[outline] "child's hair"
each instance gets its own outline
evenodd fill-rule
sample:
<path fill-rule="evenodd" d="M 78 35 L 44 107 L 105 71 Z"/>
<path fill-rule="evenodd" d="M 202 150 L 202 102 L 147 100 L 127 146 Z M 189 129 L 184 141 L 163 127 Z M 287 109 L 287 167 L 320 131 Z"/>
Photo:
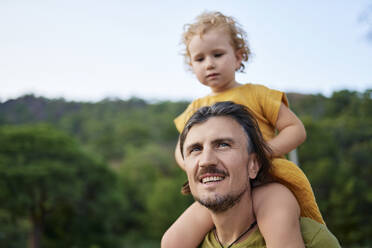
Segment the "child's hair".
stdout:
<path fill-rule="evenodd" d="M 226 16 L 219 12 L 204 12 L 196 17 L 196 22 L 189 24 L 184 25 L 184 32 L 182 37 L 182 41 L 185 46 L 185 50 L 184 55 L 185 59 L 185 63 L 190 66 L 191 65 L 189 52 L 188 47 L 191 40 L 195 35 L 200 35 L 200 37 L 208 31 L 212 29 L 218 28 L 222 28 L 226 30 L 230 35 L 231 39 L 231 44 L 235 51 L 240 50 L 243 59 L 238 71 L 243 72 L 245 68 L 243 62 L 247 62 L 251 53 L 248 44 L 245 31 L 241 28 L 239 23 L 232 17 Z"/>

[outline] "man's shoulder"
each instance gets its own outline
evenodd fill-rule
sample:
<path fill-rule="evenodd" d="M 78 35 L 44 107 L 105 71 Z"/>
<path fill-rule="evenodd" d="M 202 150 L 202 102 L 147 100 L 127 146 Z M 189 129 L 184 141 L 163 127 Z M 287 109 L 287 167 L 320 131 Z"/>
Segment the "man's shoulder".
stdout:
<path fill-rule="evenodd" d="M 323 247 L 336 248 L 341 247 L 337 239 L 328 229 L 324 224 L 321 224 L 309 218 L 302 217 L 300 222 L 302 235 L 305 243 L 305 246 L 309 248 L 319 248 Z"/>

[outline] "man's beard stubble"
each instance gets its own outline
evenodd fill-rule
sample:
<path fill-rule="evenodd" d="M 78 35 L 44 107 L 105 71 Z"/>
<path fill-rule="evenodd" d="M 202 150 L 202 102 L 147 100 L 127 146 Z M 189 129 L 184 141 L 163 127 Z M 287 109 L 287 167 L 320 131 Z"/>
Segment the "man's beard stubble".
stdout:
<path fill-rule="evenodd" d="M 196 196 L 195 197 L 192 193 L 194 199 L 207 208 L 216 213 L 224 212 L 225 211 L 232 207 L 240 201 L 245 192 L 249 189 L 250 189 L 248 177 L 248 171 L 246 171 L 247 175 L 247 182 L 244 186 L 239 192 L 235 193 L 235 192 L 225 195 L 218 195 L 218 194 L 210 198 L 205 199 L 201 199 Z M 228 173 L 213 166 L 209 166 L 201 169 L 197 175 L 195 177 L 195 181 L 199 180 L 200 176 L 207 173 L 214 173 L 224 175 L 225 177 L 229 177 L 230 175 Z"/>
<path fill-rule="evenodd" d="M 202 205 L 206 207 L 212 211 L 216 213 L 224 212 L 225 211 L 232 207 L 240 201 L 243 195 L 247 190 L 248 186 L 244 187 L 239 193 L 235 194 L 230 194 L 223 196 L 218 195 L 214 196 L 214 199 L 206 199 L 204 200 L 199 198 L 195 196 L 193 196 L 195 200 L 199 202 Z"/>

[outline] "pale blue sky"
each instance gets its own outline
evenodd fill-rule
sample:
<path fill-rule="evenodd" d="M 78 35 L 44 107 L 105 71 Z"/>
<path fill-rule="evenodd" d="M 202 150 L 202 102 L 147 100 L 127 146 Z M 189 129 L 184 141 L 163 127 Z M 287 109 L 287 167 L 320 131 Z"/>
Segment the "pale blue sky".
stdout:
<path fill-rule="evenodd" d="M 70 100 L 98 101 L 106 97 L 115 97 L 126 98 L 133 96 L 154 100 L 190 100 L 208 93 L 208 89 L 201 85 L 192 74 L 185 69 L 181 54 L 183 47 L 179 44 L 184 24 L 190 22 L 204 10 L 216 10 L 235 17 L 242 25 L 248 34 L 249 42 L 254 55 L 248 64 L 246 73 L 237 75 L 237 80 L 242 83 L 250 82 L 263 84 L 269 87 L 288 92 L 331 94 L 335 90 L 346 89 L 362 91 L 372 87 L 372 40 L 367 41 L 368 23 L 372 26 L 372 14 L 366 20 L 360 21 L 372 2 L 367 0 L 343 0 L 313 1 L 277 0 L 183 1 L 66 0 L 62 1 L 32 0 L 0 0 L 0 97 L 2 101 L 28 93 L 50 97 L 64 97 Z"/>

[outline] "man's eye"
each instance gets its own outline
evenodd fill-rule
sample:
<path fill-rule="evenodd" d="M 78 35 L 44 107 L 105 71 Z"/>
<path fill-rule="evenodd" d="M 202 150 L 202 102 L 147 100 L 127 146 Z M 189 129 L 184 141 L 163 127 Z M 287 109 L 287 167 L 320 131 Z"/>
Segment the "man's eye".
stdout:
<path fill-rule="evenodd" d="M 192 150 L 191 148 L 189 152 L 191 153 L 200 151 L 202 149 L 199 147 L 193 147 Z"/>
<path fill-rule="evenodd" d="M 218 146 L 219 147 L 223 148 L 225 147 L 229 147 L 231 146 L 227 143 L 219 143 Z"/>

